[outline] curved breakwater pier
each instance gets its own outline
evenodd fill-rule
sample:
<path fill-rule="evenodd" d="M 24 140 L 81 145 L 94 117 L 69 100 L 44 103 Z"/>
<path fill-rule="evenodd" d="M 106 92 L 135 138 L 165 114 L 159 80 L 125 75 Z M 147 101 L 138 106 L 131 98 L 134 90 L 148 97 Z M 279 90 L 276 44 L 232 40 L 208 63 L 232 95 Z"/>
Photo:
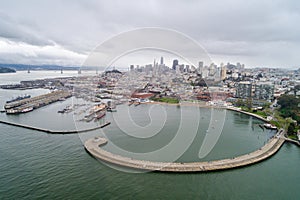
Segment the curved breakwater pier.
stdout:
<path fill-rule="evenodd" d="M 143 170 L 155 171 L 174 172 L 198 172 L 213 171 L 222 170 L 241 167 L 253 164 L 259 162 L 268 158 L 276 153 L 280 148 L 283 144 L 285 140 L 282 136 L 284 132 L 282 129 L 276 135 L 267 142 L 264 146 L 257 150 L 248 154 L 243 155 L 233 158 L 212 161 L 198 162 L 181 163 L 171 162 L 158 162 L 142 160 L 138 160 L 123 156 L 114 154 L 104 150 L 99 146 L 104 145 L 108 142 L 105 138 L 99 137 L 93 138 L 86 141 L 84 145 L 85 149 L 93 156 L 102 160 L 109 163 L 115 164 L 121 166 Z"/>
<path fill-rule="evenodd" d="M 18 127 L 34 130 L 44 132 L 51 134 L 71 134 L 87 132 L 99 129 L 109 125 L 110 123 L 111 122 L 107 122 L 99 126 L 87 129 L 77 130 L 53 130 L 40 128 L 32 126 L 20 124 L 4 121 L 0 120 L 0 124 L 1 123 Z"/>

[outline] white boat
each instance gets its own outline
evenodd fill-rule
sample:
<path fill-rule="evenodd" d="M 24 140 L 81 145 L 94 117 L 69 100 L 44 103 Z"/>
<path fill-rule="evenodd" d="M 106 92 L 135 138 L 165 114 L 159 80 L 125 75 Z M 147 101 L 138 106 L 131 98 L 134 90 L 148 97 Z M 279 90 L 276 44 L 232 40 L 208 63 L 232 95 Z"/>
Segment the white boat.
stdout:
<path fill-rule="evenodd" d="M 25 113 L 29 112 L 33 110 L 33 107 L 28 107 L 23 109 L 22 108 L 21 113 Z"/>
<path fill-rule="evenodd" d="M 277 127 L 271 124 L 269 124 L 266 123 L 262 125 L 267 129 L 275 129 L 273 130 L 277 129 Z"/>

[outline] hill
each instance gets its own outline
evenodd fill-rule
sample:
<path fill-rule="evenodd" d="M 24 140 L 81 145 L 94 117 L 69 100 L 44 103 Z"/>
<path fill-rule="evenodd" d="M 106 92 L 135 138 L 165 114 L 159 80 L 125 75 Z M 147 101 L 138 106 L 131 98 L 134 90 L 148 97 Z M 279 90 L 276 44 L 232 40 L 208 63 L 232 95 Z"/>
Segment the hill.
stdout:
<path fill-rule="evenodd" d="M 1 67 L 0 65 L 0 73 L 15 73 L 16 71 L 16 70 L 6 67 Z"/>

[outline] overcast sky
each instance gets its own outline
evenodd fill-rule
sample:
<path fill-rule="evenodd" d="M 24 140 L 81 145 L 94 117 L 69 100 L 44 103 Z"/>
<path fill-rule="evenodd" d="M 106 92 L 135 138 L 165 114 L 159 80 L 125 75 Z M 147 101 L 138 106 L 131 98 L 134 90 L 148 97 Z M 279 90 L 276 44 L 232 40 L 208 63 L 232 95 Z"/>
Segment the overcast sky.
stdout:
<path fill-rule="evenodd" d="M 194 39 L 207 51 L 213 62 L 219 64 L 220 62 L 243 63 L 248 67 L 262 66 L 275 67 L 300 67 L 300 25 L 300 1 L 292 0 L 221 0 L 217 1 L 187 0 L 183 1 L 169 0 L 152 0 L 148 1 L 138 0 L 104 0 L 90 1 L 82 0 L 45 0 L 41 1 L 35 0 L 18 1 L 12 0 L 0 0 L 0 63 L 7 63 L 81 65 L 93 49 L 105 41 L 120 33 L 143 27 L 159 27 L 178 31 Z"/>

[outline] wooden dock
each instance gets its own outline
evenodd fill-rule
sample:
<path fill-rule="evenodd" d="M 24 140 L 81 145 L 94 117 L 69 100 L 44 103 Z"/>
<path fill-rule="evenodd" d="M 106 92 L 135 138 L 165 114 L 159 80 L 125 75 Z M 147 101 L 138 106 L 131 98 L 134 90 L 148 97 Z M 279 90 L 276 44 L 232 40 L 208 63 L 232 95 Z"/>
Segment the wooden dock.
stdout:
<path fill-rule="evenodd" d="M 257 150 L 248 154 L 243 155 L 233 158 L 212 161 L 202 162 L 179 163 L 177 162 L 156 162 L 143 160 L 139 160 L 114 154 L 104 150 L 100 146 L 105 144 L 108 142 L 105 138 L 99 137 L 93 138 L 86 141 L 84 145 L 86 149 L 91 155 L 104 161 L 110 163 L 130 168 L 153 171 L 176 172 L 198 172 L 213 171 L 229 169 L 241 167 L 257 163 L 270 157 L 278 151 L 285 141 L 282 137 L 283 131 L 281 130 L 278 134 L 269 140 L 264 146 Z"/>

